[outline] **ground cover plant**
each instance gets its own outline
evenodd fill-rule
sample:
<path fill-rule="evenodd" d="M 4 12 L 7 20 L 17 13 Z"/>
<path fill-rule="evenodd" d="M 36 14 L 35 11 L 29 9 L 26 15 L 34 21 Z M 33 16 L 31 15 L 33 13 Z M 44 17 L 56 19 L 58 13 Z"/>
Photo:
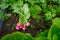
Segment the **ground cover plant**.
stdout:
<path fill-rule="evenodd" d="M 21 35 L 19 33 L 21 33 L 22 36 L 25 35 L 23 36 L 27 36 L 26 35 L 32 38 L 32 39 L 27 38 L 29 39 L 26 38 L 28 37 L 23 38 L 23 37 L 22 38 L 21 40 L 26 40 L 30 39 L 28 40 L 59 40 L 59 36 L 56 36 L 60 34 L 59 33 L 60 27 L 59 29 L 60 25 L 59 27 L 60 21 L 59 22 L 60 18 L 60 0 L 0 0 L 0 20 L 2 20 L 2 24 L 1 22 L 2 25 L 0 25 L 0 33 L 1 37 L 0 35 L 1 40 L 5 40 L 5 37 L 2 36 L 6 36 L 5 35 L 8 34 L 6 37 L 6 40 L 8 40 L 8 39 L 12 40 L 14 39 L 13 38 L 11 38 L 11 39 L 9 37 L 7 38 L 7 36 L 11 35 L 12 36 L 12 35 L 15 36 L 14 34 L 15 32 L 19 34 L 17 34 L 15 35 Z M 25 34 L 25 33 L 29 33 L 32 35 L 29 36 L 28 34 L 24 35 Z M 19 38 L 17 38 L 20 40 L 20 37 L 21 36 L 18 36 Z M 14 40 L 17 40 L 18 39 L 15 39 Z M 17 32 L 18 30 L 19 32 Z"/>

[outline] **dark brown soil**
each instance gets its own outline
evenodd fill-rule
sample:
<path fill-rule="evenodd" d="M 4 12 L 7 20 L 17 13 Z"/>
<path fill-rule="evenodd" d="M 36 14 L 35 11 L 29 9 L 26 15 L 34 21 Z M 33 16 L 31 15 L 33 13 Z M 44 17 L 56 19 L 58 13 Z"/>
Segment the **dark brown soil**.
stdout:
<path fill-rule="evenodd" d="M 11 16 L 11 18 L 9 18 L 9 19 L 4 21 L 1 31 L 1 33 L 0 37 L 4 36 L 4 35 L 14 32 L 12 30 L 12 26 L 15 22 L 16 24 L 16 16 Z M 8 24 L 10 26 L 5 25 Z"/>

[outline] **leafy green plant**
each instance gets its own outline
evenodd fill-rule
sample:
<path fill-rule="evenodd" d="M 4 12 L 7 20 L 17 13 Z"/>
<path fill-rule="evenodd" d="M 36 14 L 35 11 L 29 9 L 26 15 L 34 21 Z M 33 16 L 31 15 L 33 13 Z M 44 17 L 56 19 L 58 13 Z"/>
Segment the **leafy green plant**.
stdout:
<path fill-rule="evenodd" d="M 6 9 L 2 9 L 2 11 L 0 8 L 0 19 L 4 21 L 5 20 L 9 18 L 10 16 L 11 18 L 11 14 L 8 14 L 6 11 Z"/>
<path fill-rule="evenodd" d="M 54 7 L 57 13 L 60 13 L 60 5 L 57 6 L 57 5 L 52 6 Z"/>
<path fill-rule="evenodd" d="M 36 37 L 47 37 L 48 31 L 50 30 L 45 30 L 45 31 L 37 34 Z"/>
<path fill-rule="evenodd" d="M 0 14 L 0 19 L 4 20 L 7 19 L 11 16 L 11 14 L 1 13 Z"/>
<path fill-rule="evenodd" d="M 45 21 L 48 21 L 53 19 L 56 15 L 55 13 L 52 13 L 48 11 L 44 16 L 45 16 Z"/>
<path fill-rule="evenodd" d="M 55 18 L 53 21 L 52 25 L 49 31 L 48 36 L 49 39 L 53 40 L 53 36 L 58 33 L 60 32 L 60 20 L 59 22 L 60 18 Z"/>
<path fill-rule="evenodd" d="M 52 0 L 50 1 L 56 4 L 60 4 L 60 0 Z"/>
<path fill-rule="evenodd" d="M 48 21 L 53 20 L 53 19 L 56 15 L 57 14 L 55 9 L 52 5 L 48 5 L 48 10 L 45 14 L 44 17 L 45 15 L 45 21 Z"/>
<path fill-rule="evenodd" d="M 31 5 L 35 5 L 33 4 L 39 3 L 40 0 L 24 0 L 30 3 Z"/>
<path fill-rule="evenodd" d="M 3 40 L 32 40 L 33 39 L 31 35 L 27 33 L 25 34 L 24 34 L 20 32 L 15 32 L 11 34 L 9 34 L 0 39 Z"/>
<path fill-rule="evenodd" d="M 27 33 L 24 35 L 28 38 L 25 40 L 35 40 L 35 38 L 30 35 L 32 34 Z"/>
<path fill-rule="evenodd" d="M 30 11 L 31 15 L 35 20 L 40 21 L 40 17 L 41 11 L 42 10 L 40 6 L 39 5 L 35 5 L 31 7 L 30 6 Z"/>
<path fill-rule="evenodd" d="M 60 33 L 58 33 L 53 36 L 53 40 L 60 40 Z"/>
<path fill-rule="evenodd" d="M 38 37 L 34 40 L 49 40 L 45 37 Z"/>
<path fill-rule="evenodd" d="M 1 2 L 0 7 L 0 9 L 4 9 L 8 7 L 10 4 L 11 3 L 7 3 L 10 1 L 6 0 L 1 0 L 0 4 Z"/>
<path fill-rule="evenodd" d="M 39 33 L 36 35 L 36 39 L 34 40 L 48 40 L 47 35 L 48 37 L 47 33 L 48 35 L 49 30 L 45 30 L 44 32 Z"/>

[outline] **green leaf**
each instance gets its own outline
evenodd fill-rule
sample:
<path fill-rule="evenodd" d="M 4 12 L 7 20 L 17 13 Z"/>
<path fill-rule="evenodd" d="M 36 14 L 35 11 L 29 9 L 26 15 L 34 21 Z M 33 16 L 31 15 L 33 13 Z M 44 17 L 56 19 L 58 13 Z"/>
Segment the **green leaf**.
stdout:
<path fill-rule="evenodd" d="M 60 40 L 60 33 L 58 33 L 53 36 L 53 40 Z"/>
<path fill-rule="evenodd" d="M 51 1 L 60 5 L 60 0 L 51 0 Z"/>
<path fill-rule="evenodd" d="M 34 19 L 38 14 L 39 17 L 39 13 L 40 14 L 42 9 L 39 7 L 41 6 L 35 5 L 31 7 L 30 10 L 31 15 Z"/>
<path fill-rule="evenodd" d="M 27 38 L 27 40 L 30 39 L 28 40 L 33 40 L 33 36 L 32 38 L 31 34 L 27 33 L 25 35 Z"/>
<path fill-rule="evenodd" d="M 38 37 L 34 40 L 49 40 L 45 37 Z"/>
<path fill-rule="evenodd" d="M 46 12 L 48 13 L 45 13 L 44 17 L 45 15 L 45 21 L 48 21 L 52 19 L 53 18 L 51 12 Z"/>
<path fill-rule="evenodd" d="M 51 40 L 53 39 L 53 37 L 55 34 L 60 32 L 60 18 L 55 18 L 53 21 L 52 25 L 48 33 L 48 38 Z"/>
<path fill-rule="evenodd" d="M 3 9 L 7 8 L 9 5 L 10 4 L 3 3 L 1 5 L 0 3 L 0 8 Z"/>
<path fill-rule="evenodd" d="M 26 38 L 26 37 L 23 33 L 19 32 L 16 32 L 12 34 L 12 39 L 15 40 L 25 40 Z"/>
<path fill-rule="evenodd" d="M 1 40 L 12 40 L 11 37 L 12 39 L 12 35 L 10 34 L 7 35 L 1 38 Z"/>
<path fill-rule="evenodd" d="M 9 34 L 1 38 L 1 40 L 32 40 L 32 36 L 30 34 L 26 34 L 19 32 L 15 32 L 11 34 Z"/>
<path fill-rule="evenodd" d="M 54 19 L 52 24 L 55 25 L 55 26 L 60 28 L 60 18 L 56 18 Z"/>
<path fill-rule="evenodd" d="M 23 7 L 22 7 L 20 12 L 19 15 L 20 19 L 19 17 L 19 23 L 24 24 L 25 26 L 25 24 L 28 20 L 30 18 L 30 14 L 28 4 L 24 4 Z"/>
<path fill-rule="evenodd" d="M 25 15 L 29 13 L 29 11 L 28 4 L 24 4 L 23 9 Z"/>
<path fill-rule="evenodd" d="M 47 35 L 49 30 L 45 30 L 45 31 L 37 34 L 36 37 L 47 37 L 49 35 Z"/>

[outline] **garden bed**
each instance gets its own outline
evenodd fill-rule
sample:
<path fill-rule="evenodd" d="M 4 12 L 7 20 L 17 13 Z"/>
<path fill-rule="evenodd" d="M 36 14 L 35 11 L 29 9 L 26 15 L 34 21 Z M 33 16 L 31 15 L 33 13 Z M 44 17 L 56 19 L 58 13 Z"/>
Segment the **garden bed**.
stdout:
<path fill-rule="evenodd" d="M 0 38 L 1 38 L 5 35 L 8 34 L 19 31 L 25 33 L 29 33 L 34 37 L 35 37 L 38 31 L 44 32 L 42 31 L 46 30 L 50 28 L 50 25 L 47 23 L 42 20 L 44 19 L 41 19 L 41 22 L 37 23 L 33 18 L 30 23 L 36 26 L 36 27 L 32 29 L 29 27 L 28 28 L 26 31 L 18 30 L 15 29 L 15 25 L 16 27 L 15 23 L 16 24 L 18 20 L 15 19 L 19 16 L 15 15 L 12 15 L 10 18 L 4 21 L 2 26 L 0 34 Z M 39 25 L 41 26 L 42 25 L 46 26 L 44 27 L 39 27 Z M 60 15 L 57 15 L 55 16 L 60 18 Z M 13 27 L 14 27 L 14 28 L 13 29 Z"/>
<path fill-rule="evenodd" d="M 16 18 L 18 17 L 15 15 L 16 16 L 12 16 L 7 20 L 5 20 L 2 26 L 1 30 L 1 34 L 0 38 L 7 34 L 9 34 L 17 31 L 14 26 L 17 26 L 15 25 L 17 21 Z M 33 36 L 37 36 L 36 35 L 39 30 L 43 31 L 50 28 L 50 25 L 49 24 L 44 22 L 42 18 L 41 22 L 37 23 L 33 18 L 30 23 L 36 26 L 36 27 L 32 29 L 29 27 L 28 28 L 26 31 L 18 30 L 19 31 L 25 33 L 29 33 Z M 39 25 L 44 25 L 46 27 L 41 27 L 43 28 L 39 27 Z M 14 27 L 14 28 L 13 29 L 13 27 Z"/>
<path fill-rule="evenodd" d="M 42 37 L 42 39 L 46 37 L 47 39 L 55 39 L 55 37 L 56 35 L 60 35 L 55 33 L 54 32 L 58 32 L 59 33 L 60 31 L 57 31 L 60 30 L 59 28 L 60 26 L 59 26 L 59 23 L 60 23 L 59 19 L 60 20 L 60 1 L 59 0 L 58 1 L 56 0 L 55 2 L 54 0 L 44 0 L 42 1 L 42 0 L 37 1 L 37 0 L 35 1 L 35 0 L 31 0 L 30 2 L 29 0 L 18 0 L 16 1 L 16 0 L 13 0 L 13 1 L 12 0 L 6 0 L 6 1 L 3 1 L 3 0 L 1 1 L 1 3 L 0 3 L 1 5 L 0 5 L 0 9 L 2 9 L 0 10 L 0 19 L 1 19 L 0 21 L 1 21 L 0 26 L 2 26 L 0 27 L 0 40 L 2 38 L 2 40 L 3 40 L 5 35 L 10 34 L 10 35 L 13 34 L 14 35 L 14 32 L 18 33 L 16 35 L 20 33 L 23 34 L 22 36 L 25 34 L 26 37 L 26 33 L 30 33 L 32 35 L 32 38 L 34 37 L 35 38 L 37 37 L 37 39 L 36 39 L 37 40 L 38 38 L 40 40 L 39 37 L 41 38 Z M 53 35 L 53 38 L 52 38 L 52 36 L 49 36 L 49 35 Z M 53 35 L 53 33 L 56 34 L 56 35 Z M 48 31 L 45 31 L 45 30 L 48 30 Z M 3 10 L 5 10 L 3 11 Z M 55 30 L 56 29 L 56 31 Z M 19 31 L 17 32 L 17 31 Z M 25 33 L 23 34 L 23 33 Z M 43 35 L 41 36 L 41 35 Z M 59 37 L 57 36 L 59 38 Z M 2 11 L 1 10 L 2 10 Z M 56 26 L 56 27 L 55 27 Z M 55 28 L 55 29 L 54 29 Z M 57 28 L 57 29 L 56 28 Z M 51 33 L 50 32 L 51 32 Z M 40 34 L 39 34 L 40 33 Z M 50 33 L 50 34 L 49 33 Z M 28 35 L 28 34 L 27 35 Z M 46 34 L 46 35 L 45 34 Z M 10 37 L 11 37 L 11 36 Z M 17 36 L 16 36 L 17 37 Z M 37 37 L 38 36 L 38 37 Z M 42 36 L 43 36 L 43 37 Z M 47 37 L 48 37 L 48 38 Z"/>

